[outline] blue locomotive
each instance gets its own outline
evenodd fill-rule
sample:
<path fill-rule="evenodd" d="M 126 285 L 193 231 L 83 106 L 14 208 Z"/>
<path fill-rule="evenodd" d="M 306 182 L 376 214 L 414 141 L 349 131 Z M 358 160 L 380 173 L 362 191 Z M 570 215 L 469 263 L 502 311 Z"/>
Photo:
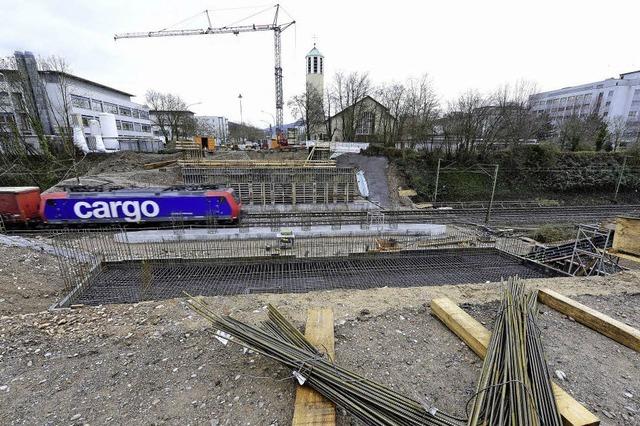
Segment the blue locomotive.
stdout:
<path fill-rule="evenodd" d="M 113 223 L 131 223 L 166 222 L 178 218 L 184 221 L 201 221 L 213 218 L 221 221 L 238 222 L 242 205 L 231 188 L 217 190 L 191 190 L 152 188 L 142 188 L 140 189 L 124 189 L 96 192 L 59 192 L 42 194 L 39 209 L 41 219 L 48 224 Z"/>

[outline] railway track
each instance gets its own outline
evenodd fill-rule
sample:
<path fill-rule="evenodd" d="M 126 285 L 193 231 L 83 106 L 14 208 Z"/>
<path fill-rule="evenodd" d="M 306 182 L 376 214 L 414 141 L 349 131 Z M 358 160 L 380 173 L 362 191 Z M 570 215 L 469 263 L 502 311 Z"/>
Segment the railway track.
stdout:
<path fill-rule="evenodd" d="M 387 223 L 402 223 L 423 222 L 446 223 L 483 223 L 486 216 L 486 208 L 454 208 L 449 210 L 438 209 L 425 211 L 421 210 L 381 210 L 373 212 L 361 211 L 326 211 L 251 213 L 246 213 L 242 220 L 244 225 L 255 226 L 265 226 L 276 225 L 293 226 L 347 224 L 361 224 L 370 221 L 383 220 Z M 556 206 L 506 207 L 492 209 L 490 224 L 497 225 L 517 225 L 551 223 L 593 223 L 623 215 L 640 216 L 640 205 L 598 205 L 594 206 Z M 374 213 L 382 214 L 378 218 L 372 217 Z"/>
<path fill-rule="evenodd" d="M 475 207 L 471 208 L 462 208 L 423 210 L 355 210 L 268 212 L 245 212 L 241 219 L 240 227 L 258 227 L 330 225 L 363 224 L 381 222 L 392 224 L 403 223 L 434 223 L 443 224 L 466 223 L 483 224 L 486 216 L 486 208 Z M 548 223 L 572 224 L 583 223 L 595 223 L 620 216 L 640 216 L 640 204 L 627 205 L 556 206 L 518 206 L 500 205 L 492 210 L 490 224 L 494 226 L 517 226 L 538 225 Z M 239 226 L 235 224 L 178 222 L 161 225 L 128 225 L 127 229 L 165 229 L 202 226 L 222 228 Z M 9 228 L 4 231 L 8 234 L 29 236 L 55 232 L 67 227 L 37 229 Z M 76 227 L 85 231 L 102 231 L 106 229 L 121 229 L 120 226 L 97 225 Z M 376 213 L 381 216 L 372 217 Z"/>

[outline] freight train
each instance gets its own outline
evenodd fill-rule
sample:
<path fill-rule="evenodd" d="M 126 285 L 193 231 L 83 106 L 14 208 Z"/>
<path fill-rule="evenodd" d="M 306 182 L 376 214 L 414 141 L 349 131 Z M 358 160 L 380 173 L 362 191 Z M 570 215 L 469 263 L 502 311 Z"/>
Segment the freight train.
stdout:
<path fill-rule="evenodd" d="M 201 222 L 214 220 L 221 222 L 236 223 L 240 220 L 241 203 L 232 188 L 199 189 L 175 188 L 143 188 L 100 190 L 81 188 L 68 189 L 64 191 L 41 194 L 37 187 L 0 187 L 0 217 L 6 225 L 50 226 L 106 224 L 139 224 L 169 222 L 178 220 L 186 222 Z"/>

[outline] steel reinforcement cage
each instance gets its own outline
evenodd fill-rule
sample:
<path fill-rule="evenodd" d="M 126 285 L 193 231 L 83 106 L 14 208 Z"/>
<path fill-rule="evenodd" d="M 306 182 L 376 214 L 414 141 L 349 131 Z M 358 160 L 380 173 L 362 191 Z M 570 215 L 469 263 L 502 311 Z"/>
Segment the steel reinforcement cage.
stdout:
<path fill-rule="evenodd" d="M 518 256 L 528 253 L 530 245 L 522 240 L 511 238 L 485 239 L 470 231 L 451 227 L 444 236 L 418 236 L 395 234 L 389 230 L 377 235 L 365 236 L 344 235 L 337 237 L 296 238 L 292 248 L 282 248 L 280 238 L 240 239 L 218 237 L 195 241 L 181 238 L 185 232 L 185 227 L 163 229 L 172 235 L 172 241 L 162 240 L 158 242 L 130 243 L 130 231 L 118 230 L 65 230 L 57 232 L 50 237 L 57 256 L 67 295 L 57 306 L 69 306 L 93 280 L 113 264 L 126 264 L 131 273 L 144 278 L 150 266 L 160 264 L 166 268 L 174 264 L 178 265 L 186 261 L 217 261 L 228 258 L 230 263 L 239 258 L 248 259 L 274 259 L 339 258 L 360 253 L 393 252 L 409 250 L 430 250 L 464 248 L 496 248 L 505 253 Z M 216 233 L 215 229 L 209 227 L 207 232 Z"/>
<path fill-rule="evenodd" d="M 219 168 L 188 166 L 183 166 L 181 170 L 184 185 L 222 185 L 234 188 L 242 203 L 256 205 L 283 204 L 313 204 L 346 203 L 353 202 L 359 194 L 355 169 L 347 167 L 313 167 L 267 168 L 237 167 Z"/>

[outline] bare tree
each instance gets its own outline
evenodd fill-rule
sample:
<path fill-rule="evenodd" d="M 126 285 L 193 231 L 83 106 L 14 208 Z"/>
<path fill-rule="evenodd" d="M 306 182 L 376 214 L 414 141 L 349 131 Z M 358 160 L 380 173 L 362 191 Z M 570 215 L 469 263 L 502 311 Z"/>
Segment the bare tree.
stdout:
<path fill-rule="evenodd" d="M 325 120 L 323 102 L 323 95 L 312 85 L 308 82 L 304 92 L 298 95 L 293 96 L 288 102 L 288 106 L 292 111 L 292 115 L 297 119 L 302 119 L 305 129 L 306 138 L 311 139 L 314 134 L 323 133 L 323 125 Z"/>
<path fill-rule="evenodd" d="M 388 108 L 389 112 L 396 120 L 386 120 L 382 121 L 381 128 L 377 129 L 380 137 L 386 144 L 393 144 L 398 141 L 401 143 L 401 148 L 404 148 L 404 132 L 405 124 L 408 118 L 407 107 L 408 107 L 407 96 L 407 89 L 403 83 L 392 82 L 392 83 L 381 85 L 376 91 L 376 95 L 382 104 Z"/>
<path fill-rule="evenodd" d="M 417 142 L 424 142 L 433 132 L 434 125 L 439 115 L 439 103 L 438 98 L 427 74 L 423 74 L 420 78 L 409 79 L 406 85 L 405 108 L 406 121 L 400 130 L 404 132 L 404 138 L 408 140 L 413 150 Z M 397 116 L 396 121 L 401 118 Z"/>
<path fill-rule="evenodd" d="M 524 80 L 520 80 L 513 84 L 506 84 L 499 88 L 492 96 L 493 101 L 498 110 L 497 113 L 499 119 L 496 125 L 496 136 L 500 141 L 513 146 L 517 145 L 522 142 L 538 137 L 544 130 L 548 128 L 549 120 L 547 116 L 538 114 L 532 111 L 530 103 L 531 96 L 537 92 L 535 83 Z"/>
<path fill-rule="evenodd" d="M 446 137 L 453 137 L 456 142 L 456 153 L 468 153 L 474 151 L 477 142 L 484 142 L 486 147 L 490 143 L 482 137 L 491 135 L 495 126 L 493 123 L 495 113 L 491 108 L 491 99 L 474 90 L 468 90 L 461 95 L 454 101 L 449 104 L 448 111 L 444 117 L 443 122 L 443 126 Z"/>
<path fill-rule="evenodd" d="M 597 149 L 597 141 L 602 129 L 606 124 L 600 116 L 595 112 L 585 117 L 581 117 L 575 114 L 565 118 L 557 124 L 558 128 L 558 141 L 561 147 L 573 151 L 588 149 Z"/>
<path fill-rule="evenodd" d="M 341 112 L 343 140 L 355 140 L 356 130 L 365 113 L 370 112 L 368 106 L 363 104 L 361 101 L 372 92 L 372 85 L 368 73 L 353 72 L 348 74 L 341 72 L 335 74 L 333 83 L 331 89 L 330 100 L 334 108 L 337 112 Z"/>
<path fill-rule="evenodd" d="M 612 118 L 609 123 L 609 130 L 610 140 L 612 151 L 616 152 L 618 150 L 625 135 L 627 133 L 628 125 L 626 117 L 625 117 L 619 115 Z"/>
<path fill-rule="evenodd" d="M 185 101 L 178 95 L 168 93 L 164 93 L 153 90 L 148 90 L 145 95 L 146 101 L 154 112 L 152 119 L 152 123 L 158 127 L 163 136 L 168 147 L 170 147 L 178 138 L 188 136 L 195 132 L 196 124 L 192 117 L 186 111 L 187 106 Z"/>
<path fill-rule="evenodd" d="M 27 183 L 46 188 L 74 172 L 77 179 L 78 173 L 73 138 L 71 110 L 71 94 L 73 83 L 68 63 L 62 58 L 53 56 L 48 58 L 39 58 L 36 66 L 38 75 L 31 75 L 13 58 L 2 59 L 2 68 L 6 70 L 0 77 L 0 115 L 2 119 L 0 123 L 0 161 L 4 170 L 11 169 L 14 183 L 19 184 Z M 43 74 L 54 89 L 47 90 L 39 81 Z M 32 86 L 40 98 L 38 106 L 30 94 Z"/>

